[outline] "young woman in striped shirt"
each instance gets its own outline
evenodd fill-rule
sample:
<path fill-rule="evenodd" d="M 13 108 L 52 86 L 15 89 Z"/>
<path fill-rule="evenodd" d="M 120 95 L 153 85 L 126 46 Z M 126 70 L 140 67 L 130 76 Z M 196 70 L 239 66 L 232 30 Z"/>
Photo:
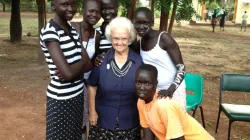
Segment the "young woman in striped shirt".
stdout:
<path fill-rule="evenodd" d="M 80 140 L 82 135 L 83 105 L 83 95 L 84 85 L 82 76 L 82 72 L 87 69 L 87 67 L 92 65 L 92 64 L 85 49 L 82 48 L 79 39 L 79 35 L 69 22 L 73 17 L 76 11 L 75 0 L 52 0 L 52 7 L 55 12 L 54 18 L 50 20 L 48 24 L 41 30 L 40 39 L 40 44 L 45 56 L 46 61 L 48 64 L 50 76 L 50 82 L 47 89 L 46 117 L 46 140 L 69 139 Z"/>

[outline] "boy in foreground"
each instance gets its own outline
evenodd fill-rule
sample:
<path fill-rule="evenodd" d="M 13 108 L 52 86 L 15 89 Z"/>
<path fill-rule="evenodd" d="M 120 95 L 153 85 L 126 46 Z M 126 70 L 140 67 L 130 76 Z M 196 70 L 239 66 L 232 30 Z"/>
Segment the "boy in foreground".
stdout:
<path fill-rule="evenodd" d="M 135 82 L 136 92 L 139 98 L 137 105 L 138 107 L 140 118 L 140 123 L 143 128 L 143 135 L 142 140 L 154 140 L 155 136 L 160 140 L 215 140 L 199 123 L 180 107 L 175 101 L 168 97 L 167 98 L 157 99 L 158 90 L 156 92 L 157 83 L 157 79 L 158 71 L 153 65 L 144 64 L 138 68 L 136 72 L 136 77 Z"/>

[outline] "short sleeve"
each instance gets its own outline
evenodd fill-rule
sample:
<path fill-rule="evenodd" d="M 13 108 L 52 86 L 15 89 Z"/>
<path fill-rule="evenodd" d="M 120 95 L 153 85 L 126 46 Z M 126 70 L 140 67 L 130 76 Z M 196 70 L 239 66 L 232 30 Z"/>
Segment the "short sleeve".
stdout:
<path fill-rule="evenodd" d="M 41 41 L 45 43 L 49 41 L 55 41 L 59 42 L 59 36 L 54 27 L 49 25 L 48 26 L 49 22 L 44 28 L 43 27 L 41 31 L 41 35 L 40 37 Z"/>
<path fill-rule="evenodd" d="M 166 105 L 166 100 L 162 101 L 164 102 L 159 102 L 162 104 L 159 104 L 158 110 L 160 110 L 159 112 L 161 120 L 164 125 L 166 129 L 166 140 L 174 139 L 179 137 L 184 136 L 184 132 L 180 118 L 181 118 L 178 109 L 181 109 L 175 106 L 178 104 L 174 104 L 171 100 L 167 100 L 168 103 Z"/>
<path fill-rule="evenodd" d="M 145 113 L 143 109 L 143 101 L 140 99 L 138 99 L 137 106 L 139 113 L 140 125 L 144 128 L 148 128 L 149 126 L 146 120 Z"/>
<path fill-rule="evenodd" d="M 100 67 L 103 65 L 99 66 L 96 66 L 93 68 L 91 73 L 87 81 L 88 85 L 93 86 L 97 86 L 99 81 L 100 73 Z"/>

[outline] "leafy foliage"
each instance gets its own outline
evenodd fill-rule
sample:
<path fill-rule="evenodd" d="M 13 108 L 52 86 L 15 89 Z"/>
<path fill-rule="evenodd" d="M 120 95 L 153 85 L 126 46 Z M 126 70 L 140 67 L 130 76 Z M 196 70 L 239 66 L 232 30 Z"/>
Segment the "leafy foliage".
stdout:
<path fill-rule="evenodd" d="M 9 4 L 11 4 L 11 0 L 0 0 L 0 3 L 5 4 L 11 5 Z"/>
<path fill-rule="evenodd" d="M 165 12 L 169 11 L 171 8 L 172 2 L 176 0 L 156 0 L 155 2 L 155 6 L 157 10 L 162 11 L 163 10 Z"/>
<path fill-rule="evenodd" d="M 214 1 L 215 2 L 211 2 L 208 6 L 209 10 L 213 10 L 219 8 L 220 6 Z"/>
<path fill-rule="evenodd" d="M 124 16 L 125 17 L 126 16 L 128 11 L 128 7 L 130 6 L 130 1 L 128 0 L 118 0 L 119 10 L 121 10 L 121 15 L 119 16 Z"/>
<path fill-rule="evenodd" d="M 179 5 L 177 9 L 176 15 L 176 19 L 177 21 L 180 20 L 191 20 L 192 16 L 196 13 L 193 7 L 192 6 L 192 0 L 181 0 L 183 1 L 179 1 Z"/>

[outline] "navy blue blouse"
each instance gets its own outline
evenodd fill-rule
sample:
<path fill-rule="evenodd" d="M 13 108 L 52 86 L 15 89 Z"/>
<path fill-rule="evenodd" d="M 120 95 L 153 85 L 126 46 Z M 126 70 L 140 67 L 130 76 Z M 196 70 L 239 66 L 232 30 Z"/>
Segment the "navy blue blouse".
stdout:
<path fill-rule="evenodd" d="M 97 123 L 101 128 L 107 129 L 114 130 L 116 123 L 117 117 L 119 121 L 119 130 L 129 129 L 139 125 L 139 119 L 137 107 L 137 99 L 136 91 L 134 85 L 136 71 L 139 66 L 143 64 L 142 57 L 131 49 L 129 49 L 128 60 L 122 68 L 122 71 L 130 60 L 132 61 L 132 65 L 126 75 L 122 77 L 118 77 L 113 71 L 110 64 L 110 60 L 114 60 L 114 51 L 113 47 L 111 50 L 106 53 L 102 64 L 98 67 L 94 67 L 92 71 L 88 80 L 87 81 L 90 86 L 97 86 L 97 91 L 95 100 L 96 102 L 96 110 L 98 117 Z"/>

